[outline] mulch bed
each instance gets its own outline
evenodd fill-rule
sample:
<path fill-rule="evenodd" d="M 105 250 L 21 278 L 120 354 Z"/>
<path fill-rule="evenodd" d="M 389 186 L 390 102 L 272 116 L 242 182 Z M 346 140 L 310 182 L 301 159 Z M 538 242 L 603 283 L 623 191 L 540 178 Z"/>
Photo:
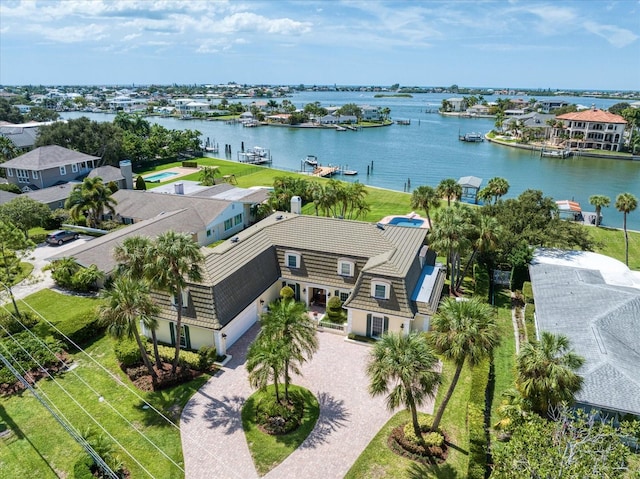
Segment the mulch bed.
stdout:
<path fill-rule="evenodd" d="M 445 432 L 440 431 L 444 438 L 444 443 L 441 447 L 433 446 L 425 448 L 414 443 L 406 439 L 404 433 L 405 423 L 393 429 L 388 438 L 387 444 L 393 452 L 401 456 L 426 465 L 435 464 L 440 464 L 446 461 L 448 454 L 448 450 L 449 438 Z"/>
<path fill-rule="evenodd" d="M 51 364 L 46 366 L 45 371 L 39 368 L 35 368 L 29 371 L 25 374 L 23 376 L 29 384 L 33 385 L 39 380 L 50 375 L 54 375 L 60 372 L 64 372 L 67 368 L 68 364 L 62 364 L 67 362 L 69 358 L 67 352 L 56 354 L 57 360 Z M 0 396 L 6 396 L 18 393 L 25 390 L 26 386 L 20 381 L 17 381 L 11 384 L 5 383 L 0 384 Z"/>
<path fill-rule="evenodd" d="M 141 365 L 125 368 L 122 369 L 135 386 L 141 391 L 150 392 L 163 389 L 187 382 L 201 375 L 202 372 L 178 366 L 175 374 L 171 373 L 172 366 L 171 363 L 163 363 L 159 369 L 154 363 L 154 370 L 158 377 L 158 382 L 154 385 L 150 374 L 145 366 Z"/>

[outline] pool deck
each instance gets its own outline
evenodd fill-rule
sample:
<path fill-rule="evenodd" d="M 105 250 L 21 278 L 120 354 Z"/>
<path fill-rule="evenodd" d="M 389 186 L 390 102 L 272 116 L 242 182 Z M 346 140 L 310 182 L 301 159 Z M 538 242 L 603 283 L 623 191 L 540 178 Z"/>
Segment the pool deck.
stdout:
<path fill-rule="evenodd" d="M 144 175 L 143 178 L 146 182 L 161 183 L 166 182 L 170 180 L 174 180 L 184 176 L 192 174 L 197 172 L 201 169 L 198 168 L 172 167 L 174 168 L 167 168 L 169 169 L 160 170 L 150 173 Z M 164 173 L 174 173 L 176 174 L 160 180 L 150 181 L 149 182 L 148 178 L 159 175 Z"/>
<path fill-rule="evenodd" d="M 383 218 L 377 223 L 384 225 L 391 224 L 391 221 L 395 218 L 400 218 L 412 220 L 421 220 L 422 224 L 418 227 L 426 229 L 431 229 L 430 223 L 428 219 L 424 217 L 421 217 L 418 213 L 412 212 L 404 215 L 390 215 Z"/>

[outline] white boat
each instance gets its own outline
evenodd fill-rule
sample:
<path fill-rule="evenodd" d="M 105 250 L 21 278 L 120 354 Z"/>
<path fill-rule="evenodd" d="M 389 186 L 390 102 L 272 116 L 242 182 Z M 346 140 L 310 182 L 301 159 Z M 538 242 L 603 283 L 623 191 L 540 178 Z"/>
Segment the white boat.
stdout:
<path fill-rule="evenodd" d="M 335 129 L 337 131 L 347 131 L 347 128 L 340 126 L 336 126 Z"/>
<path fill-rule="evenodd" d="M 472 133 L 467 133 L 463 135 L 459 135 L 459 139 L 460 141 L 469 142 L 483 142 L 484 138 L 482 134 L 480 133 L 474 132 L 470 132 Z"/>
<path fill-rule="evenodd" d="M 318 166 L 318 160 L 316 156 L 314 155 L 307 155 L 307 157 L 303 160 L 305 164 L 316 167 Z"/>
<path fill-rule="evenodd" d="M 357 170 L 343 170 L 342 174 L 343 173 L 345 175 L 349 175 L 351 176 L 359 174 Z"/>

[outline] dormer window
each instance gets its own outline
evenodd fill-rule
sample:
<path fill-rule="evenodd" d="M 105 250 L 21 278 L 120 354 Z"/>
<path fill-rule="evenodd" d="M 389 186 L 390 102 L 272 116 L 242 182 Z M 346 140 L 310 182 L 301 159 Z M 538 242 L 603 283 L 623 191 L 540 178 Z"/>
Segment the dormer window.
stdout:
<path fill-rule="evenodd" d="M 66 174 L 66 167 L 64 166 L 60 166 L 59 168 L 59 172 L 61 176 L 67 175 Z"/>
<path fill-rule="evenodd" d="M 300 254 L 293 252 L 286 252 L 285 255 L 285 263 L 286 267 L 296 269 L 300 268 Z"/>
<path fill-rule="evenodd" d="M 338 275 L 348 277 L 353 277 L 355 268 L 354 262 L 349 260 L 340 259 L 338 262 Z"/>
<path fill-rule="evenodd" d="M 183 309 L 188 307 L 189 295 L 189 290 L 185 288 L 185 289 L 182 290 L 182 305 Z M 171 298 L 171 305 L 177 307 L 178 303 L 178 296 L 177 294 L 173 294 Z"/>
<path fill-rule="evenodd" d="M 391 285 L 389 282 L 382 280 L 373 280 L 371 284 L 371 296 L 377 299 L 389 299 L 391 287 Z"/>
<path fill-rule="evenodd" d="M 71 165 L 72 169 L 72 173 L 78 173 L 78 164 L 76 163 L 74 163 Z"/>

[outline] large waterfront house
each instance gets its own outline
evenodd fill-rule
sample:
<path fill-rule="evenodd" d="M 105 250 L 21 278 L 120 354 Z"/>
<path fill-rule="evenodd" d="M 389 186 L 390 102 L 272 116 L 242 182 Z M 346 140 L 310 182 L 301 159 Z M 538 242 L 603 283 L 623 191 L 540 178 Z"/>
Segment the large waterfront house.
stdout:
<path fill-rule="evenodd" d="M 578 372 L 584 379 L 581 390 L 576 394 L 577 407 L 595 408 L 607 414 L 640 414 L 640 293 L 640 273 L 632 271 L 622 263 L 612 258 L 591 252 L 538 249 L 529 268 L 535 301 L 535 320 L 537 333 L 544 331 L 567 336 L 574 351 L 586 360 Z"/>
<path fill-rule="evenodd" d="M 562 120 L 564 126 L 554 128 L 551 138 L 554 145 L 569 148 L 597 149 L 611 151 L 620 151 L 623 145 L 625 128 L 627 123 L 622 116 L 593 108 L 584 111 L 569 113 L 557 116 L 557 120 Z"/>
<path fill-rule="evenodd" d="M 467 108 L 467 102 L 466 98 L 462 97 L 454 97 L 446 100 L 448 107 L 447 111 L 454 112 L 464 112 Z"/>
<path fill-rule="evenodd" d="M 0 164 L 0 168 L 4 169 L 8 182 L 18 186 L 24 191 L 28 191 L 46 188 L 59 184 L 77 180 L 87 175 L 90 171 L 98 166 L 100 158 L 55 145 L 50 145 L 37 148 L 15 158 Z"/>

